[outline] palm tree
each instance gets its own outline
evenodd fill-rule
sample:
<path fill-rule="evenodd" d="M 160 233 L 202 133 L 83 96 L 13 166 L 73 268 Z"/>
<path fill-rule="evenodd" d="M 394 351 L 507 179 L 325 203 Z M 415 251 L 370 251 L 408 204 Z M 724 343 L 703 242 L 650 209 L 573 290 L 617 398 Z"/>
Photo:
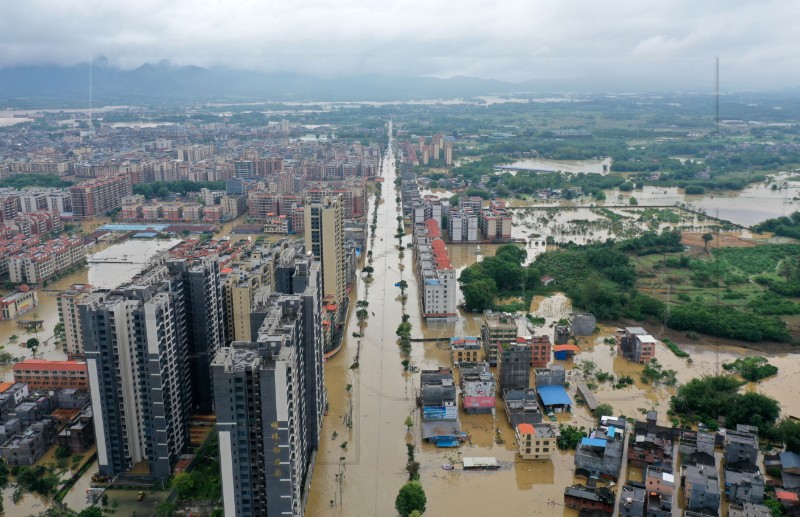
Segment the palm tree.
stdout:
<path fill-rule="evenodd" d="M 404 280 L 402 280 L 397 284 L 401 291 L 401 295 L 405 295 L 405 291 L 408 287 L 408 283 Z"/>

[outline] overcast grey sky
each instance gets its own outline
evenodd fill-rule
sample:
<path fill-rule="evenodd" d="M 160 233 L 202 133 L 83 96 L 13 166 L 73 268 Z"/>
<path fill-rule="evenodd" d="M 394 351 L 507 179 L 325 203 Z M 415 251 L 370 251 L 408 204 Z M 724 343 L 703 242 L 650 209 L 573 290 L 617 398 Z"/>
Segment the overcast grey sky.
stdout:
<path fill-rule="evenodd" d="M 705 89 L 713 88 L 713 59 L 720 55 L 723 85 L 728 89 L 793 87 L 800 85 L 800 1 L 616 0 L 320 0 L 283 1 L 263 0 L 78 0 L 5 0 L 0 17 L 0 66 L 84 63 L 103 55 L 112 65 L 129 68 L 164 59 L 179 65 L 223 66 L 331 75 L 365 73 L 431 75 L 442 77 L 461 75 L 517 81 L 530 80 L 574 82 L 577 89 L 595 85 L 645 84 L 670 88 Z"/>

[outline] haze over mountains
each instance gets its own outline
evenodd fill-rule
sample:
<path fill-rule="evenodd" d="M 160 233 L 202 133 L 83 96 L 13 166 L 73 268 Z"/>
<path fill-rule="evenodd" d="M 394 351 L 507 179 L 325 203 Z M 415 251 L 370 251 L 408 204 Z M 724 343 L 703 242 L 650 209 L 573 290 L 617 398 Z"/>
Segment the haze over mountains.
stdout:
<path fill-rule="evenodd" d="M 193 66 L 173 66 L 167 63 L 143 65 L 131 70 L 86 64 L 69 67 L 47 66 L 29 66 L 0 69 L 0 98 L 7 103 L 13 99 L 69 100 L 74 102 L 111 104 L 141 101 L 196 100 L 224 100 L 240 102 L 260 100 L 291 101 L 315 100 L 326 101 L 383 101 L 464 97 L 519 91 L 531 91 L 534 85 L 467 77 L 443 79 L 428 77 L 393 77 L 377 75 L 367 75 L 325 78 L 296 73 L 274 73 L 216 68 L 209 69 Z"/>

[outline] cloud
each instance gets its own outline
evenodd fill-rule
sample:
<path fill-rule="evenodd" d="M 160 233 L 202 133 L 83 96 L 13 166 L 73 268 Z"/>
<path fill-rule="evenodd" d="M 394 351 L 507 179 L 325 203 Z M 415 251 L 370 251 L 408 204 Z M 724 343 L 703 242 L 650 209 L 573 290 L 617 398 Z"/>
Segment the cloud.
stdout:
<path fill-rule="evenodd" d="M 492 0 L 431 1 L 427 0 L 302 0 L 273 1 L 237 0 L 138 0 L 134 2 L 30 0 L 5 3 L 0 21 L 0 66 L 39 64 L 74 65 L 105 56 L 111 65 L 129 68 L 166 59 L 179 65 L 222 66 L 333 75 L 363 73 L 433 75 L 437 76 L 468 75 L 517 81 L 562 78 L 586 84 L 666 84 L 683 88 L 705 88 L 706 80 L 701 75 L 712 69 L 714 56 L 720 55 L 730 88 L 798 86 L 800 72 L 795 65 L 800 39 L 791 22 L 800 16 L 800 3 L 793 0 L 642 2 L 638 0 Z"/>

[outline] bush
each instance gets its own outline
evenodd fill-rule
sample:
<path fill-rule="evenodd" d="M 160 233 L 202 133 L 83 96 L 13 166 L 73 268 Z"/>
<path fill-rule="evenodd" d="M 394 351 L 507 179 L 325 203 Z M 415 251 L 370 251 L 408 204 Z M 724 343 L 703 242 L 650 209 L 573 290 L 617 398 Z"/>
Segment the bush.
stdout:
<path fill-rule="evenodd" d="M 583 426 L 579 428 L 575 426 L 561 424 L 559 427 L 560 434 L 557 440 L 557 447 L 561 450 L 573 450 L 577 448 L 577 446 L 581 439 L 587 436 L 586 430 Z"/>
<path fill-rule="evenodd" d="M 726 370 L 739 375 L 748 381 L 755 382 L 778 373 L 778 368 L 768 362 L 766 358 L 758 356 L 740 358 L 730 363 L 725 363 L 721 366 Z"/>
<path fill-rule="evenodd" d="M 69 458 L 72 454 L 70 447 L 65 445 L 60 445 L 62 446 L 57 447 L 55 451 L 55 459 L 65 459 Z"/>

